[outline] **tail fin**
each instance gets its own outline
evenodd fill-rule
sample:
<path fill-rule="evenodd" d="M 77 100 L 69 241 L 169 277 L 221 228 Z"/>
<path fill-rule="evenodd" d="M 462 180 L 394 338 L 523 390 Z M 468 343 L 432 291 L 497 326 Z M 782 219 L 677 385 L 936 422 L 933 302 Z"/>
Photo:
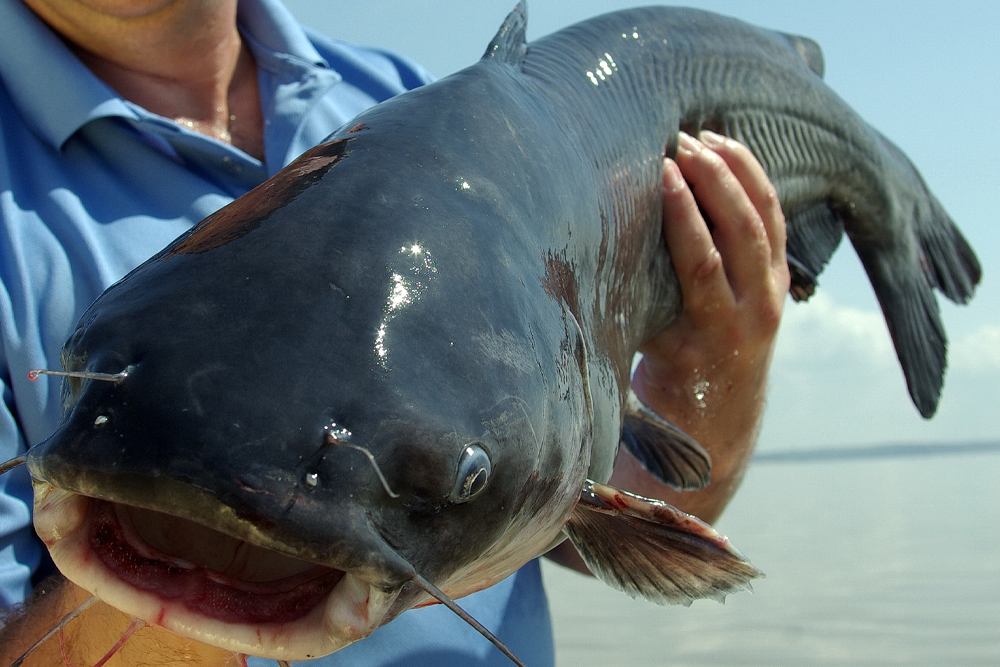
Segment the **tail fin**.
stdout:
<path fill-rule="evenodd" d="M 887 207 L 884 220 L 864 220 L 861 215 L 852 220 L 845 220 L 845 228 L 868 274 L 882 309 L 913 400 L 921 415 L 928 419 L 936 411 L 946 366 L 947 339 L 933 292 L 936 288 L 952 301 L 964 304 L 971 298 L 981 278 L 981 267 L 970 246 L 938 201 L 929 191 L 921 176 L 905 155 L 880 134 L 877 139 L 883 156 Z"/>
<path fill-rule="evenodd" d="M 981 278 L 981 267 L 970 246 L 907 157 L 896 146 L 858 119 L 848 139 L 815 123 L 789 115 L 743 113 L 733 118 L 724 131 L 750 146 L 772 178 L 786 208 L 792 297 L 799 301 L 809 298 L 816 286 L 818 277 L 846 232 L 865 267 L 883 311 L 912 399 L 921 415 L 928 419 L 936 411 L 946 367 L 947 341 L 933 290 L 937 289 L 956 303 L 967 303 Z"/>

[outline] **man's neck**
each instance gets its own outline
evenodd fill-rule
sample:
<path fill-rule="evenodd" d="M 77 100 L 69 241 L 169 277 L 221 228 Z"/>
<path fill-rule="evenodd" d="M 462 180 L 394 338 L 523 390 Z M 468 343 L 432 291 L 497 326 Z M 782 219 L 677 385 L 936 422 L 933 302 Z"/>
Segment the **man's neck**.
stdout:
<path fill-rule="evenodd" d="M 64 38 L 70 47 L 92 71 L 125 98 L 155 113 L 174 119 L 193 130 L 232 144 L 259 158 L 263 157 L 262 122 L 256 76 L 256 66 L 236 27 L 236 0 L 149 0 L 132 4 L 128 14 L 115 8 L 104 11 L 102 0 L 24 0 L 34 11 Z M 154 5 L 147 10 L 140 6 Z"/>

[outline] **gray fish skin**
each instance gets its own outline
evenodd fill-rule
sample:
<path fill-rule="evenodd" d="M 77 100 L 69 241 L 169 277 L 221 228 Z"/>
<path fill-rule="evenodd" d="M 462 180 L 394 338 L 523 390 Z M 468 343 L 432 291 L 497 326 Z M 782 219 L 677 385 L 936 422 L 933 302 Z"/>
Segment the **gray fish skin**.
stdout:
<path fill-rule="evenodd" d="M 271 180 L 211 217 L 107 291 L 87 312 L 65 350 L 67 368 L 115 373 L 129 368 L 125 382 L 71 384 L 68 416 L 54 436 L 28 453 L 31 475 L 61 489 L 176 514 L 309 561 L 349 570 L 399 595 L 386 620 L 418 599 L 407 583 L 415 571 L 460 595 L 534 557 L 560 533 L 587 479 L 607 480 L 617 451 L 633 352 L 678 315 L 682 301 L 661 234 L 662 157 L 673 153 L 678 129 L 712 128 L 749 144 L 776 185 L 789 222 L 789 248 L 797 296 L 806 296 L 846 230 L 880 295 L 915 403 L 924 415 L 932 414 L 941 385 L 945 344 L 932 287 L 961 302 L 970 297 L 981 272 L 974 255 L 906 158 L 821 83 L 822 57 L 813 43 L 695 10 L 650 8 L 599 16 L 524 47 L 524 6 L 518 6 L 477 65 L 371 109 Z M 490 458 L 489 479 L 481 493 L 462 503 L 463 451 L 474 443 Z M 361 452 L 331 444 L 328 435 L 341 429 L 373 455 L 398 499 L 390 497 Z"/>

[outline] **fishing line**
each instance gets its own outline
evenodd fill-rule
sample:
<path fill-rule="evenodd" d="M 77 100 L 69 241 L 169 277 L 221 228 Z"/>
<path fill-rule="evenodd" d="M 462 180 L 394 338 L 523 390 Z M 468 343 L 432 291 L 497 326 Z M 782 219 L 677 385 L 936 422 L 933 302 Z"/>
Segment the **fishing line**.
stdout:
<path fill-rule="evenodd" d="M 76 608 L 68 613 L 54 626 L 49 630 L 26 651 L 9 666 L 12 667 L 19 667 L 30 654 L 49 639 L 57 632 L 61 631 L 67 624 L 76 618 L 92 605 L 98 601 L 96 597 L 92 595 Z"/>
<path fill-rule="evenodd" d="M 458 605 L 442 591 L 433 584 L 419 574 L 414 572 L 413 583 L 446 606 L 491 642 L 513 662 L 519 667 L 526 667 L 522 661 L 516 657 L 510 649 L 506 647 L 500 639 Z"/>

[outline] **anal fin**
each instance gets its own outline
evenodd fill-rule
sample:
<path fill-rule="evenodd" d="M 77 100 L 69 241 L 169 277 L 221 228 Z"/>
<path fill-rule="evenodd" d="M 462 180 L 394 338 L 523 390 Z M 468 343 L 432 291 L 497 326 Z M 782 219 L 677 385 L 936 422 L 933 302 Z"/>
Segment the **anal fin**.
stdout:
<path fill-rule="evenodd" d="M 592 572 L 605 583 L 634 597 L 641 597 L 660 604 L 690 604 L 694 599 L 713 598 L 723 603 L 727 594 L 742 590 L 751 590 L 749 581 L 764 576 L 729 541 L 708 524 L 663 502 L 638 496 L 587 480 L 578 503 L 565 528 L 566 533 Z"/>
<path fill-rule="evenodd" d="M 621 443 L 638 459 L 645 469 L 663 483 L 679 490 L 695 490 L 705 486 L 710 482 L 711 460 L 709 455 L 695 439 L 661 417 L 647 406 L 629 388 L 621 435 Z"/>
<path fill-rule="evenodd" d="M 789 216 L 787 222 L 787 254 L 791 280 L 790 292 L 795 301 L 805 301 L 815 292 L 818 277 L 837 248 L 844 234 L 844 227 L 842 222 L 826 202 L 820 202 Z"/>

